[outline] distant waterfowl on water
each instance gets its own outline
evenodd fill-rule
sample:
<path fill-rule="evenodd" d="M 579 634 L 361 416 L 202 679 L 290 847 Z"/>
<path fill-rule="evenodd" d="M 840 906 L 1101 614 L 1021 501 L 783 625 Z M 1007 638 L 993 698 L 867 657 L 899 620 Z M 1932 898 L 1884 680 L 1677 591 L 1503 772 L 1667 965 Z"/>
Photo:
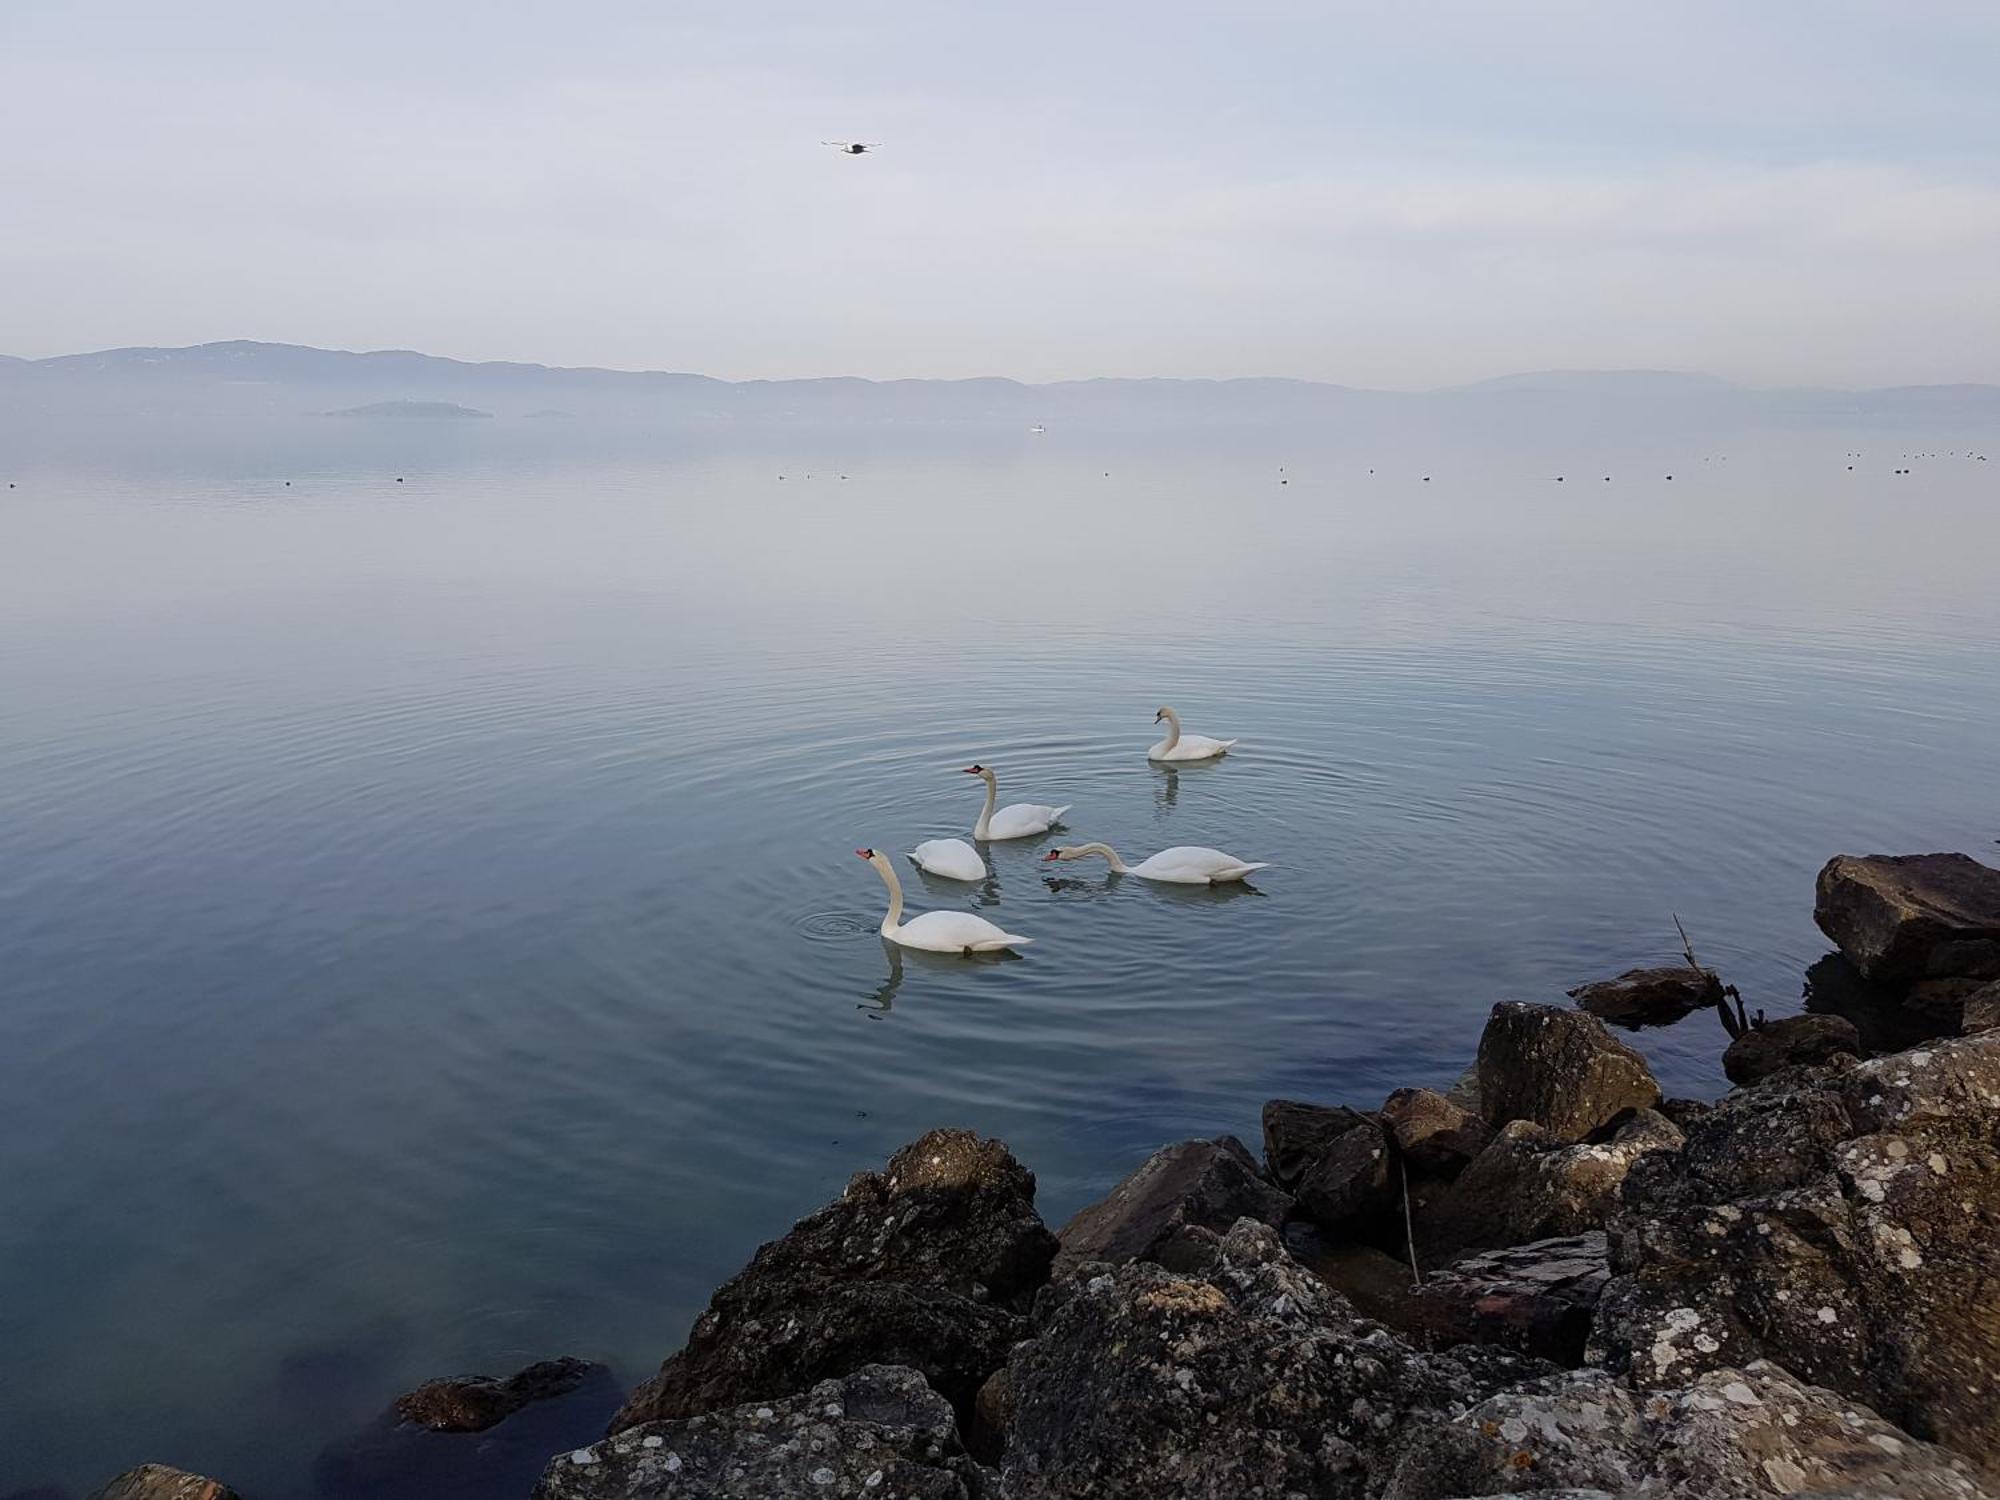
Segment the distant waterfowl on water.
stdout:
<path fill-rule="evenodd" d="M 918 915 L 906 923 L 902 921 L 903 895 L 900 882 L 887 857 L 872 848 L 863 848 L 854 852 L 873 866 L 888 888 L 890 903 L 879 930 L 883 938 L 904 947 L 932 952 L 969 954 L 1001 951 L 1030 945 L 1033 939 L 1008 933 L 991 922 L 968 912 L 931 912 Z"/>
<path fill-rule="evenodd" d="M 1161 851 L 1132 866 L 1127 866 L 1111 846 L 1098 842 L 1052 849 L 1044 858 L 1044 862 L 1070 861 L 1093 856 L 1105 857 L 1114 873 L 1133 875 L 1146 880 L 1179 884 L 1216 884 L 1240 881 L 1253 871 L 1270 867 L 1270 862 L 1248 861 L 1219 850 L 1203 846 L 1176 846 Z"/>
<path fill-rule="evenodd" d="M 838 141 L 822 141 L 821 144 L 835 149 L 844 154 L 857 155 L 866 154 L 878 148 L 880 143 Z"/>
<path fill-rule="evenodd" d="M 974 839 L 982 841 L 1002 841 L 1030 837 L 1047 832 L 1069 809 L 1069 805 L 1055 806 L 1021 803 L 997 809 L 997 774 L 980 763 L 964 768 L 964 773 L 980 776 L 986 783 L 985 801 L 973 832 Z"/>
<path fill-rule="evenodd" d="M 928 874 L 961 881 L 981 881 L 988 875 L 984 862 L 972 845 L 957 837 L 924 841 L 911 850 L 908 856 L 917 867 Z"/>
<path fill-rule="evenodd" d="M 1162 706 L 1156 713 L 1155 723 L 1165 722 L 1168 726 L 1166 737 L 1148 750 L 1148 760 L 1164 762 L 1179 762 L 1214 758 L 1222 755 L 1239 743 L 1238 739 L 1221 740 L 1202 735 L 1183 733 L 1178 713 L 1172 707 Z"/>

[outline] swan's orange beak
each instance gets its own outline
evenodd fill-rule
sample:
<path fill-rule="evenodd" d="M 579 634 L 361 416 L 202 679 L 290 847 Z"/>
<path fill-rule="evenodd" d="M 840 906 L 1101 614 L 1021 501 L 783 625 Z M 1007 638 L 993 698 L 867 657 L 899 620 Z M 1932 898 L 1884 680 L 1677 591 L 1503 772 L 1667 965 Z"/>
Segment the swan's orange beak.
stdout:
<path fill-rule="evenodd" d="M 872 859 L 874 852 L 872 849 L 863 848 L 854 851 L 857 856 L 864 859 Z"/>
<path fill-rule="evenodd" d="M 968 767 L 962 768 L 961 774 L 979 774 L 984 768 L 980 765 L 976 764 Z"/>

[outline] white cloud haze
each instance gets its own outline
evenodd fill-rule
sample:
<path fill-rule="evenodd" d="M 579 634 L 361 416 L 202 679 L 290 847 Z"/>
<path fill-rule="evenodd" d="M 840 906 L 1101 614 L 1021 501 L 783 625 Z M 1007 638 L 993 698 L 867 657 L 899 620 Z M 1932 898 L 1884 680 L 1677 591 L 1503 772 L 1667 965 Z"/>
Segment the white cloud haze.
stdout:
<path fill-rule="evenodd" d="M 2000 98 L 1987 65 L 2000 51 L 2000 12 L 1984 4 L 1769 3 L 1092 6 L 597 4 L 197 4 L 8 1 L 0 7 L 0 351 L 25 355 L 238 337 L 749 376 L 1281 374 L 1373 385 L 1429 386 L 1551 365 L 1693 367 L 1760 384 L 2000 380 Z M 816 144 L 836 135 L 884 141 L 880 155 L 849 161 Z"/>

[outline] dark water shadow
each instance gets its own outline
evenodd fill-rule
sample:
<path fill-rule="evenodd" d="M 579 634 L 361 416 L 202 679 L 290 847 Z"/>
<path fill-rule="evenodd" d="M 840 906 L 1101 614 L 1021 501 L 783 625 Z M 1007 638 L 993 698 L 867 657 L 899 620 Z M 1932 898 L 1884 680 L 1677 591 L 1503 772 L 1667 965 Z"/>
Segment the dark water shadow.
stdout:
<path fill-rule="evenodd" d="M 1904 1006 L 1896 992 L 1870 983 L 1841 953 L 1827 954 L 1807 968 L 1803 987 L 1804 1009 L 1810 1013 L 1842 1016 L 1855 1025 L 1864 1049 L 1875 1054 L 1898 1051 L 1941 1036 L 1955 1034 L 1957 1027 L 1944 1019 L 1925 1016 Z"/>
<path fill-rule="evenodd" d="M 600 1366 L 575 1390 L 559 1398 L 532 1403 L 483 1433 L 437 1433 L 397 1419 L 392 1409 L 348 1437 L 327 1446 L 311 1466 L 310 1500 L 494 1500 L 530 1494 L 552 1455 L 579 1448 L 599 1438 L 625 1392 L 609 1370 Z"/>
<path fill-rule="evenodd" d="M 1268 895 L 1246 880 L 1198 885 L 1167 882 L 1140 882 L 1160 900 L 1170 903 L 1197 905 L 1219 905 L 1246 898 L 1265 899 Z"/>

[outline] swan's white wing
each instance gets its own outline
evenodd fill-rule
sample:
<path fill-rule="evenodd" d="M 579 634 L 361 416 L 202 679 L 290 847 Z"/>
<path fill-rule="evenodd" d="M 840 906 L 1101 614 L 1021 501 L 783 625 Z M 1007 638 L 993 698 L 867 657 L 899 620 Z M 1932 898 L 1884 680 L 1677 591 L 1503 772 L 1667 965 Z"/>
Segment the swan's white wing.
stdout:
<path fill-rule="evenodd" d="M 939 911 L 924 914 L 904 923 L 900 930 L 900 940 L 910 946 L 943 952 L 961 952 L 967 949 L 990 949 L 1007 945 L 1015 939 L 995 924 L 971 913 Z"/>
<path fill-rule="evenodd" d="M 1145 878 L 1183 883 L 1205 883 L 1215 878 L 1221 872 L 1240 867 L 1243 862 L 1225 852 L 1203 846 L 1176 846 L 1159 852 L 1133 867 L 1133 873 Z"/>
<path fill-rule="evenodd" d="M 1004 839 L 1030 836 L 1044 832 L 1056 822 L 1069 808 L 1030 804 L 1013 804 L 998 810 L 988 821 L 989 838 Z"/>
<path fill-rule="evenodd" d="M 925 841 L 911 851 L 910 859 L 928 873 L 952 879 L 974 881 L 984 879 L 987 873 L 984 863 L 972 846 L 961 839 L 949 838 Z"/>

